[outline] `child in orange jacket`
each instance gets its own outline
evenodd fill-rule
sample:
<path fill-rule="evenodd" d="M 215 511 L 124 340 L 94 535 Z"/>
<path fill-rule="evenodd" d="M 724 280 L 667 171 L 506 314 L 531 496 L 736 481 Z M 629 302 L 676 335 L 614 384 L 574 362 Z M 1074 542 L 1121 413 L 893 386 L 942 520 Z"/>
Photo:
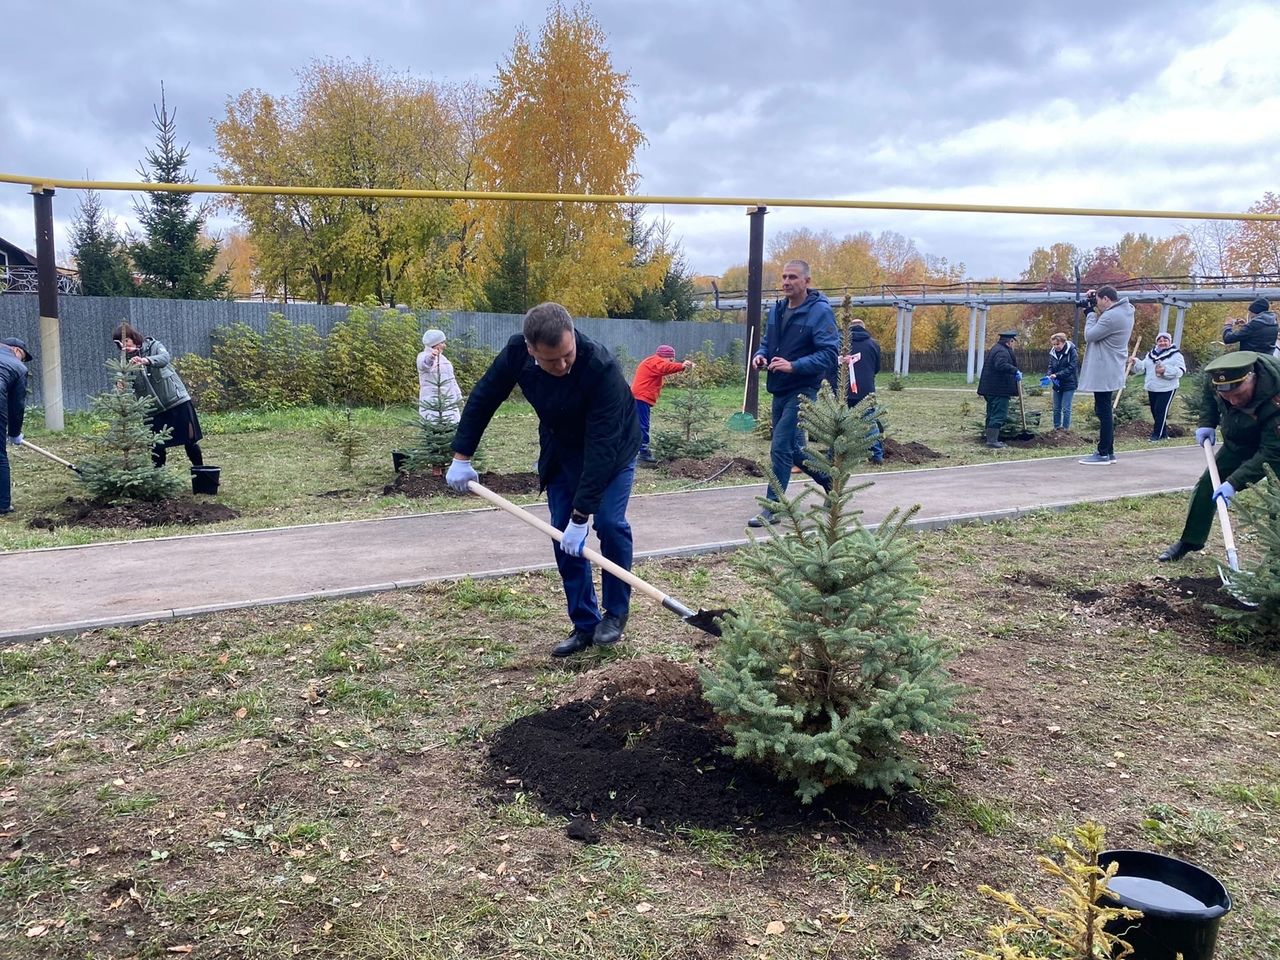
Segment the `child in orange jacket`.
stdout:
<path fill-rule="evenodd" d="M 638 364 L 631 386 L 642 434 L 642 443 L 638 456 L 639 462 L 652 463 L 656 460 L 650 450 L 650 423 L 651 411 L 659 399 L 665 377 L 690 369 L 694 366 L 692 362 L 674 362 L 675 350 L 671 345 L 663 344 L 656 349 L 655 354 L 644 359 Z"/>

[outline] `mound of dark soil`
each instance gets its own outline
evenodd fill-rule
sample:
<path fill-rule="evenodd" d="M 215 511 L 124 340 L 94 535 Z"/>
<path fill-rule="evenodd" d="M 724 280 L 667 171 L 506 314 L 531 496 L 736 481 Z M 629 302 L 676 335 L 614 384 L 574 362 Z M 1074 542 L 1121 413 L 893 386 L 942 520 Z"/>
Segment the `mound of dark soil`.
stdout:
<path fill-rule="evenodd" d="M 468 496 L 468 494 L 459 494 L 449 488 L 443 475 L 436 476 L 429 472 L 399 473 L 394 482 L 384 487 L 383 494 L 399 494 L 413 498 L 426 498 L 440 496 Z M 539 479 L 536 472 L 524 472 L 512 474 L 486 473 L 480 475 L 480 483 L 492 491 L 502 494 L 536 494 L 539 490 Z"/>
<path fill-rule="evenodd" d="M 1116 426 L 1115 433 L 1117 437 L 1132 439 L 1149 439 L 1153 428 L 1153 424 L 1144 420 L 1137 420 Z M 1188 428 L 1169 422 L 1166 426 L 1166 433 L 1169 438 L 1181 438 L 1188 435 Z"/>
<path fill-rule="evenodd" d="M 1032 438 L 1025 440 L 1020 440 L 1015 437 L 1003 437 L 1002 441 L 1008 446 L 1020 448 L 1050 448 L 1067 447 L 1078 448 L 1093 442 L 1070 430 L 1056 430 L 1048 429 L 1035 433 Z M 984 438 L 978 437 L 979 442 L 984 442 Z"/>
<path fill-rule="evenodd" d="M 1224 621 L 1213 607 L 1247 610 L 1227 591 L 1217 577 L 1185 577 L 1172 578 L 1156 577 L 1149 581 L 1125 583 L 1112 588 L 1107 587 L 1078 589 L 1033 572 L 1018 572 L 1009 577 L 1013 582 L 1037 589 L 1061 593 L 1075 603 L 1115 617 L 1121 617 L 1159 629 L 1176 629 L 1189 633 L 1208 636 Z"/>
<path fill-rule="evenodd" d="M 909 464 L 920 464 L 946 457 L 921 442 L 913 441 L 904 443 L 886 437 L 883 441 L 884 458 L 886 462 L 893 461 Z"/>
<path fill-rule="evenodd" d="M 669 476 L 700 481 L 738 477 L 746 477 L 759 478 L 765 475 L 764 469 L 755 461 L 742 457 L 713 457 L 701 459 L 682 458 L 664 462 L 660 465 Z"/>
<path fill-rule="evenodd" d="M 27 523 L 30 528 L 52 530 L 59 526 L 76 526 L 92 528 L 114 528 L 141 529 L 169 525 L 188 526 L 236 519 L 240 515 L 234 510 L 219 503 L 200 500 L 178 499 L 150 502 L 138 501 L 121 504 L 110 504 L 67 498 L 63 505 L 63 512 L 56 516 L 36 516 Z"/>
<path fill-rule="evenodd" d="M 906 793 L 891 800 L 879 793 L 849 788 L 832 788 L 807 807 L 794 794 L 794 784 L 781 783 L 770 771 L 752 763 L 735 760 L 722 751 L 731 742 L 698 690 L 689 690 L 687 667 L 671 677 L 674 687 L 638 689 L 639 684 L 662 681 L 664 674 L 643 668 L 634 676 L 598 677 L 584 688 L 592 698 L 571 701 L 550 710 L 518 719 L 495 734 L 488 753 L 499 793 L 528 792 L 550 813 L 603 820 L 615 817 L 662 831 L 688 825 L 712 829 L 782 829 L 839 823 L 847 830 L 874 832 L 926 823 L 931 811 L 918 797 Z"/>

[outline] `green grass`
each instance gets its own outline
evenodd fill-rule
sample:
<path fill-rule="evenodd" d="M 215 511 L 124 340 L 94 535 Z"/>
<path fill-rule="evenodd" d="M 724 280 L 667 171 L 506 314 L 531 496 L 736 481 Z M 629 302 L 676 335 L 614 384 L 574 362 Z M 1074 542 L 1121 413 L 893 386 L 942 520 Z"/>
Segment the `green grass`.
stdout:
<path fill-rule="evenodd" d="M 223 468 L 217 501 L 239 512 L 240 518 L 202 527 L 160 527 L 147 530 L 95 529 L 60 525 L 52 531 L 27 527 L 33 516 L 55 515 L 65 498 L 85 496 L 73 473 L 29 452 L 13 452 L 14 501 L 19 511 L 0 522 L 0 550 L 82 544 L 97 541 L 362 519 L 476 507 L 475 499 L 451 496 L 414 499 L 382 490 L 394 480 L 390 452 L 411 443 L 413 407 L 359 408 L 353 414 L 365 442 L 349 473 L 343 471 L 337 451 L 321 437 L 327 408 L 312 407 L 275 411 L 249 411 L 201 414 L 206 462 Z M 880 400 L 885 407 L 888 435 L 897 441 L 922 443 L 946 457 L 929 465 L 952 465 L 1077 452 L 1063 449 L 989 451 L 978 442 L 983 403 L 961 374 L 910 374 L 903 391 L 887 391 L 888 375 L 882 377 Z M 481 467 L 504 473 L 531 472 L 538 458 L 536 416 L 525 402 L 507 402 L 493 419 L 480 451 Z M 720 452 L 768 464 L 768 443 L 761 428 L 748 435 L 728 431 L 728 418 L 742 406 L 742 388 L 730 386 L 707 390 L 713 422 L 724 446 Z M 88 414 L 69 414 L 65 432 L 51 435 L 31 416 L 27 434 L 34 442 L 73 462 L 89 450 L 88 436 L 98 429 Z M 672 477 L 659 469 L 638 471 L 634 493 L 643 494 L 700 487 L 699 481 Z M 1041 411 L 1043 423 L 1052 419 L 1049 395 L 1027 399 L 1028 412 Z M 1087 398 L 1077 398 L 1077 431 L 1090 433 Z M 654 431 L 670 425 L 671 407 L 668 401 L 654 411 Z M 759 416 L 767 428 L 771 401 L 762 386 Z M 185 473 L 187 464 L 179 449 L 171 452 L 170 468 Z M 739 484 L 743 479 L 730 473 L 713 483 Z M 1145 442 L 1120 443 L 1120 449 L 1146 448 Z M 869 474 L 896 467 L 891 461 L 885 468 L 863 467 Z M 530 502 L 535 497 L 515 497 L 516 502 Z M 1182 421 L 1179 408 L 1172 419 Z"/>
<path fill-rule="evenodd" d="M 487 742 L 509 720 L 560 703 L 590 670 L 661 654 L 703 665 L 711 649 L 661 611 L 637 606 L 624 645 L 565 664 L 546 656 L 564 615 L 555 574 L 443 584 L 371 597 L 247 610 L 12 646 L 1 650 L 0 795 L 11 857 L 0 866 L 0 942 L 19 943 L 30 958 L 170 956 L 170 946 L 193 945 L 193 955 L 277 958 L 496 957 L 694 960 L 699 957 L 950 958 L 976 946 L 999 911 L 975 892 L 981 882 L 1043 901 L 1044 883 L 1034 864 L 1048 837 L 1092 816 L 1104 819 L 1115 848 L 1165 849 L 1222 877 L 1237 904 L 1220 934 L 1219 956 L 1275 956 L 1280 945 L 1275 719 L 1280 713 L 1280 666 L 1273 655 L 1233 646 L 1198 622 L 1152 622 L 1149 610 L 1071 600 L 1073 592 L 1165 596 L 1168 569 L 1151 561 L 1153 537 L 1184 509 L 1173 494 L 921 534 L 922 628 L 955 654 L 968 730 L 912 742 L 920 761 L 922 817 L 900 827 L 823 819 L 797 831 L 689 825 L 674 834 L 631 823 L 595 823 L 601 842 L 585 846 L 565 836 L 567 822 L 486 764 Z M 683 586 L 708 605 L 744 608 L 761 602 L 733 554 L 644 564 L 655 584 Z M 1208 550 L 1183 562 L 1177 576 L 1217 577 Z"/>

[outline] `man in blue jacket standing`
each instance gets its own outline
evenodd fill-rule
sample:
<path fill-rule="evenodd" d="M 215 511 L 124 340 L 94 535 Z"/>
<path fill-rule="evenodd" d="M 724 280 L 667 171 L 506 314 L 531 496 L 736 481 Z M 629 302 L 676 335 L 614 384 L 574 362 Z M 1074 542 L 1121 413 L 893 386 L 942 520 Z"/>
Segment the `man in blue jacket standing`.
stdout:
<path fill-rule="evenodd" d="M 784 297 L 772 306 L 761 344 L 752 361 L 755 369 L 768 369 L 767 390 L 772 396 L 771 470 L 778 487 L 785 493 L 793 465 L 798 466 L 825 488 L 830 487 L 828 478 L 805 467 L 805 437 L 798 420 L 801 397 L 815 398 L 823 380 L 835 382 L 840 339 L 833 312 L 826 295 L 809 289 L 811 280 L 809 264 L 793 259 L 784 264 L 782 282 Z M 747 522 L 750 527 L 761 527 L 778 522 L 776 515 L 767 508 Z M 778 494 L 772 483 L 765 497 L 777 501 Z"/>
<path fill-rule="evenodd" d="M 10 469 L 6 444 L 19 445 L 23 443 L 22 431 L 25 409 L 28 371 L 27 366 L 33 358 L 24 341 L 15 337 L 0 341 L 0 515 L 12 513 Z"/>

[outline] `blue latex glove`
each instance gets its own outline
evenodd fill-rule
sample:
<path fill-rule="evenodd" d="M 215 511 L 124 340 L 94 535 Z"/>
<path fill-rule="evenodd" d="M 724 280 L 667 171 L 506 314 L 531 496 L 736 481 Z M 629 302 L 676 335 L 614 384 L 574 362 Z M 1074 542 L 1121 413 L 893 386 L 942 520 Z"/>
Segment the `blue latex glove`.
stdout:
<path fill-rule="evenodd" d="M 1049 376 L 1045 376 L 1040 379 L 1040 386 L 1047 387 L 1051 385 L 1051 379 Z"/>
<path fill-rule="evenodd" d="M 1017 382 L 1021 382 L 1023 378 L 1023 373 L 1019 370 L 1015 371 Z"/>
<path fill-rule="evenodd" d="M 21 446 L 24 442 L 24 438 L 22 434 L 18 435 L 10 438 L 10 443 L 15 446 Z"/>
<path fill-rule="evenodd" d="M 1207 427 L 1200 427 L 1196 429 L 1195 436 L 1197 444 L 1201 446 L 1208 440 L 1210 446 L 1216 445 L 1216 432 L 1215 428 Z"/>
<path fill-rule="evenodd" d="M 1232 499 L 1235 495 L 1236 491 L 1230 482 L 1223 482 L 1220 486 L 1215 489 L 1212 495 L 1213 500 L 1221 499 L 1225 505 L 1229 507 Z"/>
<path fill-rule="evenodd" d="M 564 530 L 562 539 L 560 543 L 561 549 L 570 556 L 581 557 L 589 529 L 589 523 L 576 523 L 571 520 Z"/>
<path fill-rule="evenodd" d="M 465 493 L 469 492 L 467 485 L 470 481 L 479 482 L 479 476 L 469 460 L 454 459 L 450 465 L 446 474 L 446 481 L 449 487 L 460 493 Z"/>

